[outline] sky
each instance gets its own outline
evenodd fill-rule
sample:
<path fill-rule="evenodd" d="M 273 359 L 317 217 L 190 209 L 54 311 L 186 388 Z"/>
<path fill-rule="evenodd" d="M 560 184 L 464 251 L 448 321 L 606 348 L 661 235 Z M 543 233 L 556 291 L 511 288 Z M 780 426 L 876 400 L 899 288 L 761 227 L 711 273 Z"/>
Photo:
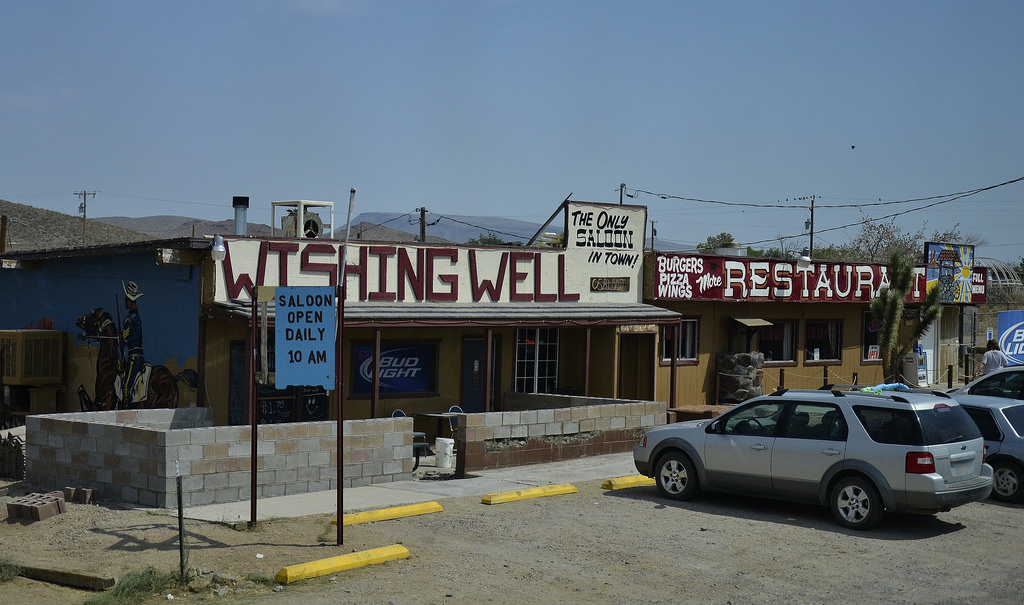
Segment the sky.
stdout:
<path fill-rule="evenodd" d="M 231 196 L 250 196 L 249 221 L 270 223 L 272 200 L 335 201 L 336 222 L 342 225 L 355 187 L 354 213 L 430 211 L 429 217 L 494 216 L 544 223 L 564 199 L 646 205 L 659 241 L 693 245 L 724 231 L 748 246 L 801 248 L 809 244 L 810 203 L 814 199 L 814 245 L 841 244 L 859 235 L 866 219 L 893 221 L 905 232 L 958 230 L 979 256 L 1017 263 L 1024 254 L 1024 180 L 1024 131 L 1024 2 L 1011 1 L 947 2 L 486 0 L 458 1 L 343 0 L 89 1 L 0 2 L 0 199 L 77 215 L 85 190 L 88 217 L 178 215 L 214 220 L 232 219 Z"/>

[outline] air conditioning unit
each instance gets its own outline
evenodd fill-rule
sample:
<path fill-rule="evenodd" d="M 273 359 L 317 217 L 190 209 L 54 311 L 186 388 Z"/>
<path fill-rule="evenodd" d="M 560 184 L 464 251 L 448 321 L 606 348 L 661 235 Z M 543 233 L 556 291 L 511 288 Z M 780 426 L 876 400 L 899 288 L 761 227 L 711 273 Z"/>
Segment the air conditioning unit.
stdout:
<path fill-rule="evenodd" d="M 0 330 L 0 352 L 2 352 L 2 371 L 4 384 L 11 386 L 31 386 L 57 384 L 63 384 L 63 370 L 65 333 L 54 330 Z"/>
<path fill-rule="evenodd" d="M 319 214 L 312 212 L 304 212 L 304 218 L 299 226 L 297 220 L 298 214 L 294 210 L 281 218 L 282 228 L 282 234 L 286 237 L 300 237 L 308 239 L 312 239 L 319 238 L 323 231 L 323 225 Z"/>

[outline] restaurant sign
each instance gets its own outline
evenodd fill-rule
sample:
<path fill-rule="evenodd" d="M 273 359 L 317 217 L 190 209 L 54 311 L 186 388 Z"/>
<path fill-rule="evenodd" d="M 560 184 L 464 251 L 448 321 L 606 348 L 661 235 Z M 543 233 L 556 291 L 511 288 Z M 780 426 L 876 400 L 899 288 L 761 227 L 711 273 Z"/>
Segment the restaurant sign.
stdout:
<path fill-rule="evenodd" d="M 802 263 L 786 260 L 667 254 L 656 254 L 647 271 L 647 299 L 664 300 L 780 302 L 868 302 L 879 293 L 880 289 L 889 285 L 888 266 L 870 263 L 820 262 Z M 907 298 L 907 302 L 922 302 L 927 295 L 925 267 L 916 267 L 913 287 Z M 977 279 L 983 283 L 986 274 L 982 269 Z"/>

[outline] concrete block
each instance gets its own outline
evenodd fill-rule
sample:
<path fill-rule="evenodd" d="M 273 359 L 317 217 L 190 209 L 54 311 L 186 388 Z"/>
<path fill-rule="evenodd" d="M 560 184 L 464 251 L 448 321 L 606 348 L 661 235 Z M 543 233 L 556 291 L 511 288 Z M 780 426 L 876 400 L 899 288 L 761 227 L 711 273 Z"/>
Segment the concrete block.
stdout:
<path fill-rule="evenodd" d="M 297 472 L 297 481 L 304 482 L 318 481 L 320 477 L 319 468 L 302 465 L 296 468 Z"/>
<path fill-rule="evenodd" d="M 287 484 L 297 481 L 298 475 L 298 470 L 294 468 L 285 468 L 274 472 L 274 483 Z"/>
<path fill-rule="evenodd" d="M 309 466 L 309 459 L 312 453 L 297 453 L 295 454 L 290 454 L 286 455 L 286 468 L 304 468 Z"/>
<path fill-rule="evenodd" d="M 285 484 L 285 495 L 293 495 L 304 494 L 309 493 L 309 487 L 307 482 L 295 482 L 291 483 Z"/>
<path fill-rule="evenodd" d="M 228 473 L 228 486 L 233 487 L 248 488 L 251 484 L 251 472 L 239 472 Z M 258 478 L 261 473 L 258 473 Z"/>
<path fill-rule="evenodd" d="M 274 470 L 281 469 L 286 467 L 286 456 L 282 455 L 270 455 L 268 456 L 264 456 L 259 459 L 261 463 L 259 468 L 266 470 Z"/>
<path fill-rule="evenodd" d="M 203 476 L 202 489 L 207 490 L 216 490 L 216 489 L 228 487 L 229 481 L 229 475 L 225 473 L 214 473 Z"/>
<path fill-rule="evenodd" d="M 131 473 L 130 481 L 129 486 L 140 489 L 148 489 L 149 483 L 149 478 L 147 474 L 141 473 Z"/>
<path fill-rule="evenodd" d="M 309 428 L 308 436 L 313 437 L 321 437 L 332 436 L 336 434 L 336 423 L 315 422 L 317 423 L 310 423 Z"/>
<path fill-rule="evenodd" d="M 234 502 L 242 500 L 242 491 L 238 488 L 224 488 L 213 490 L 213 498 L 214 502 Z M 246 491 L 246 500 L 248 495 L 248 491 Z"/>
<path fill-rule="evenodd" d="M 285 495 L 285 488 L 284 484 L 272 484 L 263 486 L 261 494 L 262 497 L 276 497 Z"/>
<path fill-rule="evenodd" d="M 126 486 L 122 486 L 120 492 L 120 501 L 127 503 L 138 503 L 138 490 L 135 488 Z"/>
<path fill-rule="evenodd" d="M 156 507 L 157 501 L 156 493 L 152 491 L 147 489 L 148 490 L 140 490 L 138 499 L 137 503 L 143 506 L 150 507 Z"/>
<path fill-rule="evenodd" d="M 308 466 L 322 466 L 330 463 L 331 456 L 331 452 L 323 451 L 316 452 L 312 452 L 308 453 Z"/>
<path fill-rule="evenodd" d="M 244 442 L 240 442 L 228 443 L 227 455 L 230 457 L 234 457 L 251 456 L 251 446 L 250 442 L 246 441 Z"/>
<path fill-rule="evenodd" d="M 290 454 L 298 451 L 299 443 L 298 439 L 283 439 L 275 441 L 275 450 L 271 453 L 282 454 Z"/>

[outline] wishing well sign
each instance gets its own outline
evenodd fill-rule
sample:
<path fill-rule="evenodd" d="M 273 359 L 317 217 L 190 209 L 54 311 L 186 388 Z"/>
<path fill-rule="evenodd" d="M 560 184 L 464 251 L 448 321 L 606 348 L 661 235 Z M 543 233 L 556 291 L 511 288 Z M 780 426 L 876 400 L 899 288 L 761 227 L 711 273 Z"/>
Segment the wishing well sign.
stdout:
<path fill-rule="evenodd" d="M 332 391 L 335 386 L 336 316 L 335 307 L 335 287 L 277 287 L 275 294 L 275 338 L 275 386 L 280 389 L 293 385 L 316 385 Z"/>

